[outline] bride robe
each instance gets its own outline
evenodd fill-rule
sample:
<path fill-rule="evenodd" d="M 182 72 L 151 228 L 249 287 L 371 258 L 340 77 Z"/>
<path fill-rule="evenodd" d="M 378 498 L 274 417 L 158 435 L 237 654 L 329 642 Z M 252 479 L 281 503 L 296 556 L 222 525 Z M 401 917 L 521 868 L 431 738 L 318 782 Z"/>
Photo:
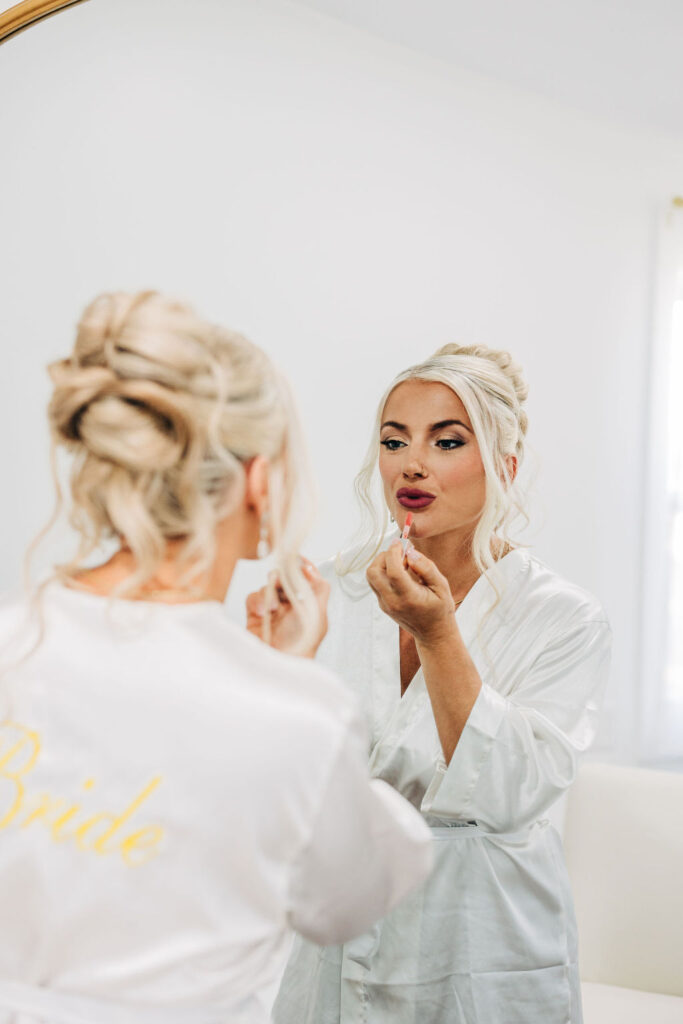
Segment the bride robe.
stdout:
<path fill-rule="evenodd" d="M 361 938 L 328 948 L 297 938 L 274 1009 L 275 1024 L 578 1024 L 582 1020 L 574 911 L 560 838 L 545 814 L 574 778 L 577 756 L 592 742 L 608 668 L 611 632 L 600 603 L 520 549 L 511 551 L 488 572 L 500 600 L 485 576 L 480 577 L 456 612 L 457 624 L 484 683 L 448 767 L 444 762 L 423 673 L 419 670 L 401 698 L 398 625 L 381 611 L 361 572 L 338 578 L 330 562 L 322 570 L 332 587 L 329 611 L 330 630 L 318 656 L 339 671 L 360 698 L 371 735 L 370 774 L 391 784 L 420 810 L 432 830 L 437 865 L 427 882 Z"/>
<path fill-rule="evenodd" d="M 6 659 L 5 643 L 17 643 L 25 613 L 24 602 L 0 602 L 0 783 L 0 1024 L 267 1024 L 294 928 L 317 942 L 338 942 L 364 931 L 428 874 L 433 847 L 421 817 L 387 785 L 367 777 L 365 729 L 349 691 L 319 664 L 275 652 L 229 620 L 220 601 L 172 604 L 110 600 L 53 584 L 43 597 L 43 641 L 30 657 Z"/>

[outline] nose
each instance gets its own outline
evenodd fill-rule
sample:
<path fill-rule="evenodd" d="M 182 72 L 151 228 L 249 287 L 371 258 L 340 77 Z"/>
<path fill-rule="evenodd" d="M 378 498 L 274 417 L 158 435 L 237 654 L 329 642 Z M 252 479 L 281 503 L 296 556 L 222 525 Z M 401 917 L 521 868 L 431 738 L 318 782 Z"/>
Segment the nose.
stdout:
<path fill-rule="evenodd" d="M 420 461 L 413 456 L 403 469 L 403 477 L 408 480 L 423 479 L 428 475 L 428 471 Z"/>

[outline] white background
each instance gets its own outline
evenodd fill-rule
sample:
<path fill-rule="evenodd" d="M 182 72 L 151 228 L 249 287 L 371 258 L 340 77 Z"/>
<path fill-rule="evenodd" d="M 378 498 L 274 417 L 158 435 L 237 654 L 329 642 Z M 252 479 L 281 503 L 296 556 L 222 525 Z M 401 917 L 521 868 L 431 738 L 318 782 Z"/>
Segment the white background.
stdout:
<path fill-rule="evenodd" d="M 307 554 L 321 559 L 339 548 L 356 523 L 351 484 L 368 440 L 376 399 L 394 373 L 450 340 L 508 348 L 524 365 L 530 385 L 530 438 L 538 466 L 530 539 L 542 560 L 600 596 L 616 633 L 612 688 L 600 749 L 621 758 L 635 757 L 639 678 L 641 535 L 647 426 L 648 363 L 656 226 L 660 210 L 683 185 L 683 140 L 629 129 L 371 36 L 297 4 L 271 0 L 90 0 L 24 32 L 0 47 L 0 334 L 3 354 L 0 395 L 4 472 L 0 586 L 15 586 L 23 550 L 52 508 L 44 408 L 49 394 L 44 365 L 70 349 L 75 321 L 85 303 L 102 290 L 156 287 L 190 299 L 202 314 L 245 332 L 284 366 L 298 395 L 321 493 L 318 521 Z M 239 616 L 242 593 L 257 576 L 241 573 L 231 608 Z"/>

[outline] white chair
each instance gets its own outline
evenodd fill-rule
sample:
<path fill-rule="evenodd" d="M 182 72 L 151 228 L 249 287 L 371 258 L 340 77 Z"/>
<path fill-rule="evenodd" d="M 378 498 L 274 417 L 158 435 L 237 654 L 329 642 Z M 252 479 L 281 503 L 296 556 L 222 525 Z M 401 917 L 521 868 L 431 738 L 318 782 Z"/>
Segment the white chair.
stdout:
<path fill-rule="evenodd" d="M 581 768 L 567 802 L 564 830 L 564 845 L 573 888 L 579 932 L 579 954 L 585 1024 L 683 1024 L 683 774 L 601 764 L 587 763 Z"/>

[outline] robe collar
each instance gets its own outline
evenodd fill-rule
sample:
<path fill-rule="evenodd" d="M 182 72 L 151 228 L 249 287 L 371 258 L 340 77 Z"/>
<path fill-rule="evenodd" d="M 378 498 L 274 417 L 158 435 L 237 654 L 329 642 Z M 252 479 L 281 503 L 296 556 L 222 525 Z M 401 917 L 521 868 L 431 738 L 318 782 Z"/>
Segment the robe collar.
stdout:
<path fill-rule="evenodd" d="M 372 641 L 370 678 L 372 714 L 372 745 L 390 743 L 401 734 L 418 718 L 431 708 L 423 673 L 419 668 L 402 697 L 400 689 L 399 625 L 381 610 L 377 601 L 372 599 Z M 457 623 L 466 646 L 471 654 L 478 645 L 478 632 L 505 618 L 506 610 L 515 598 L 516 588 L 508 586 L 529 564 L 530 554 L 522 549 L 513 549 L 476 580 L 455 613 Z M 371 590 L 363 576 L 363 593 L 366 597 Z M 353 582 L 358 588 L 360 579 Z M 500 596 L 496 604 L 496 590 Z"/>

